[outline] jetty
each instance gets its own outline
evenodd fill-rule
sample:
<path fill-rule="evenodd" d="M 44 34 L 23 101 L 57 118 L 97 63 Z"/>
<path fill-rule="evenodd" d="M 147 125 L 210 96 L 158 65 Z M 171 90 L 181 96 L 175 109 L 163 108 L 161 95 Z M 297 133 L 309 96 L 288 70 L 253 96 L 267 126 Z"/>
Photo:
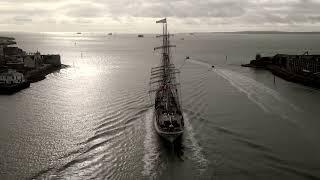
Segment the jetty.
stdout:
<path fill-rule="evenodd" d="M 314 87 L 320 88 L 320 55 L 312 55 L 308 53 L 310 52 L 306 52 L 300 55 L 278 54 L 274 56 L 268 57 L 263 57 L 257 53 L 255 60 L 250 61 L 250 63 L 241 65 L 244 67 L 249 67 L 265 69 L 270 71 L 274 74 L 286 80 Z"/>

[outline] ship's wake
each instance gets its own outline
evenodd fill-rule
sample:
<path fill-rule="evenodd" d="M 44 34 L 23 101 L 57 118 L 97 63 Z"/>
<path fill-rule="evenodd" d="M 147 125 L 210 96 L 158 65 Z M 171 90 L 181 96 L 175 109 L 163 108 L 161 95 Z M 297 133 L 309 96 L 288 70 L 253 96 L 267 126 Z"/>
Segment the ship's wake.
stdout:
<path fill-rule="evenodd" d="M 145 119 L 145 136 L 143 146 L 144 144 L 144 150 L 145 152 L 143 158 L 144 165 L 142 174 L 149 177 L 151 176 L 155 176 L 155 173 L 152 173 L 155 167 L 157 159 L 159 158 L 159 149 L 155 132 L 153 130 L 153 111 L 155 111 L 151 108 L 147 111 Z"/>
<path fill-rule="evenodd" d="M 198 163 L 199 170 L 202 172 L 203 172 L 207 169 L 209 162 L 206 158 L 202 151 L 203 151 L 202 147 L 200 146 L 198 141 L 195 136 L 195 133 L 191 124 L 189 121 L 189 118 L 187 114 L 185 113 L 184 112 L 185 123 L 185 127 L 186 133 L 184 134 L 185 136 L 186 142 L 185 146 L 189 148 L 190 148 L 193 153 L 192 159 Z"/>
<path fill-rule="evenodd" d="M 277 92 L 274 90 L 257 81 L 246 76 L 231 70 L 223 69 L 218 69 L 214 71 L 222 77 L 228 81 L 229 83 L 240 91 L 246 94 L 249 99 L 254 103 L 260 107 L 263 111 L 267 113 L 271 113 L 280 115 L 284 119 L 290 120 L 295 123 L 295 118 L 289 116 L 294 112 L 302 112 L 301 109 L 284 98 Z"/>

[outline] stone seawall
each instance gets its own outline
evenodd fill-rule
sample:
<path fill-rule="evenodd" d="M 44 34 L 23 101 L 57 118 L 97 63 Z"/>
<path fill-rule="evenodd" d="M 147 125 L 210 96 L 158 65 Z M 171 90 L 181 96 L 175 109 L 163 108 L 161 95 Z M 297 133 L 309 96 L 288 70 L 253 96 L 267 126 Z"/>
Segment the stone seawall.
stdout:
<path fill-rule="evenodd" d="M 273 57 L 263 57 L 257 60 L 253 60 L 248 64 L 244 64 L 241 66 L 246 67 L 259 68 L 268 70 L 274 74 L 284 79 L 289 81 L 298 83 L 309 86 L 320 88 L 320 75 L 317 68 L 312 68 L 313 72 L 309 70 L 305 70 L 303 69 L 309 67 L 308 64 L 312 64 L 318 63 L 317 59 L 320 55 L 277 55 Z M 303 58 L 309 58 L 307 62 L 309 61 L 312 63 L 302 63 Z M 299 63 L 295 63 L 296 57 L 298 57 Z M 314 67 L 316 66 L 311 66 Z"/>
<path fill-rule="evenodd" d="M 56 66 L 60 66 L 61 64 L 61 60 L 60 55 L 42 55 L 43 61 L 45 64 L 50 64 Z"/>
<path fill-rule="evenodd" d="M 47 75 L 54 72 L 67 67 L 66 65 L 60 65 L 44 64 L 43 66 L 37 69 L 32 70 L 25 73 L 25 77 L 28 81 L 32 82 L 36 82 L 45 79 L 46 75 Z"/>

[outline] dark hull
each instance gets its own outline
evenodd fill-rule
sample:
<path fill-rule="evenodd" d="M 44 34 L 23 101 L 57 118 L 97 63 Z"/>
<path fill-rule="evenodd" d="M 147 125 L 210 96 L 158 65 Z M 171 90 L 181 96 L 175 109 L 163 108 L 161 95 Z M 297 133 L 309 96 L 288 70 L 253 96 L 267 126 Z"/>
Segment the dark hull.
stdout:
<path fill-rule="evenodd" d="M 183 130 L 180 131 L 170 132 L 165 131 L 161 130 L 161 129 L 157 123 L 156 119 L 154 122 L 154 127 L 158 135 L 172 143 L 173 142 L 177 139 L 178 139 L 178 137 L 182 136 L 183 132 Z"/>
<path fill-rule="evenodd" d="M 172 143 L 176 140 L 183 135 L 183 129 L 182 129 L 179 131 L 174 131 L 172 132 L 163 130 L 159 125 L 157 122 L 158 122 L 158 120 L 156 114 L 157 112 L 155 111 L 154 117 L 153 122 L 154 120 L 154 127 L 158 135 L 168 141 Z"/>
<path fill-rule="evenodd" d="M 22 90 L 29 87 L 30 86 L 30 82 L 26 82 L 22 83 L 13 85 L 0 85 L 0 94 L 7 95 L 13 94 Z"/>

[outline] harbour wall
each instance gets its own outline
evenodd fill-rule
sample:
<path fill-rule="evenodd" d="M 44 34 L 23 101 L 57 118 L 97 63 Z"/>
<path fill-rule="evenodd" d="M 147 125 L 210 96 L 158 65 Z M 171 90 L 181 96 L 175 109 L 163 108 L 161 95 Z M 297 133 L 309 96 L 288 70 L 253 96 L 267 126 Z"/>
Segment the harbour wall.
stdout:
<path fill-rule="evenodd" d="M 274 74 L 286 80 L 306 85 L 320 88 L 320 55 L 308 55 L 310 54 L 296 55 L 278 54 L 272 57 L 262 57 L 259 55 L 257 55 L 255 60 L 251 60 L 249 64 L 244 64 L 241 66 L 247 67 L 260 68 L 265 69 L 270 71 Z"/>

